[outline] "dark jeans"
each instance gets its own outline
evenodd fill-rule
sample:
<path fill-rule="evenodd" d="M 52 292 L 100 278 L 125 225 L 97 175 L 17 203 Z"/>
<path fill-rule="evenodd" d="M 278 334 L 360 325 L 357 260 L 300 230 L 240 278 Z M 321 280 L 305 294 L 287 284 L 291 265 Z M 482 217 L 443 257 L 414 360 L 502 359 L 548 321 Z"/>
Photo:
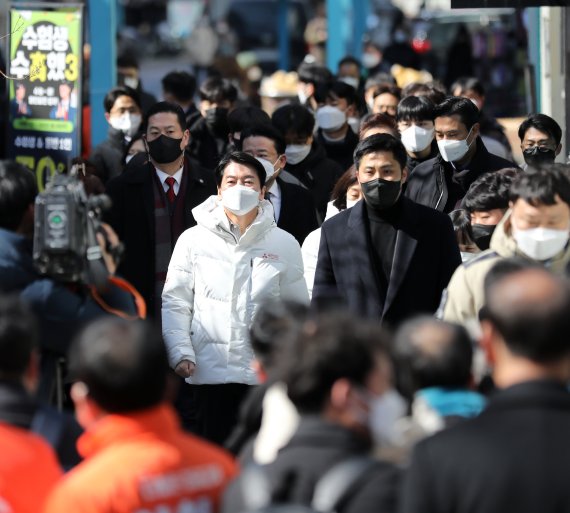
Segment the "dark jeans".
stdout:
<path fill-rule="evenodd" d="M 197 434 L 210 441 L 222 446 L 233 430 L 237 423 L 239 409 L 244 399 L 252 388 L 252 386 L 238 383 L 203 385 L 192 385 L 194 404 L 196 415 L 196 430 Z"/>

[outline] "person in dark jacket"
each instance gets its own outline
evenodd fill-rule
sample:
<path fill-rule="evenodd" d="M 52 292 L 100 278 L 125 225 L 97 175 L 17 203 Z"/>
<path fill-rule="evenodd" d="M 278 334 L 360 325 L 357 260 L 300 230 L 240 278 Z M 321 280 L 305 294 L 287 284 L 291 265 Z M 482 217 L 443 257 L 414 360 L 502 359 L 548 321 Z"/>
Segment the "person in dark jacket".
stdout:
<path fill-rule="evenodd" d="M 402 196 L 402 187 L 407 177 L 405 166 L 407 155 L 403 144 L 389 134 L 377 134 L 360 141 L 354 155 L 355 164 L 364 199 L 351 208 L 341 212 L 323 224 L 313 290 L 312 301 L 318 307 L 333 302 L 339 302 L 355 314 L 375 319 L 395 326 L 410 316 L 419 313 L 436 313 L 442 293 L 461 260 L 451 221 L 448 216 L 417 204 Z"/>
<path fill-rule="evenodd" d="M 310 505 L 313 496 L 315 484 L 324 473 L 336 464 L 359 456 L 364 458 L 371 453 L 372 409 L 390 386 L 390 366 L 385 347 L 386 335 L 376 324 L 371 324 L 344 313 L 337 312 L 307 321 L 290 341 L 280 363 L 280 369 L 287 387 L 287 394 L 301 415 L 299 427 L 288 444 L 280 450 L 275 461 L 262 468 L 271 485 L 272 500 L 277 503 L 285 502 Z M 374 511 L 389 513 L 396 510 L 399 473 L 391 464 L 378 461 L 366 472 L 350 495 L 339 507 L 339 513 L 352 513 Z M 227 490 L 222 508 L 223 513 L 243 512 L 249 493 L 244 488 L 243 478 L 239 478 Z"/>
<path fill-rule="evenodd" d="M 258 125 L 244 130 L 241 134 L 241 143 L 243 151 L 262 160 L 267 173 L 266 184 L 266 197 L 273 205 L 275 219 L 278 227 L 293 235 L 301 246 L 308 234 L 318 227 L 317 214 L 312 195 L 308 190 L 301 186 L 285 181 L 279 177 L 286 162 L 285 149 L 285 143 L 278 130 L 271 125 Z"/>
<path fill-rule="evenodd" d="M 435 108 L 435 135 L 439 150 L 439 155 L 418 165 L 410 176 L 405 194 L 411 200 L 446 213 L 450 212 L 458 208 L 470 185 L 482 174 L 505 168 L 518 167 L 514 163 L 489 153 L 479 135 L 479 111 L 472 101 L 466 98 L 453 97 L 447 99 Z"/>
<path fill-rule="evenodd" d="M 237 96 L 237 90 L 229 80 L 216 77 L 212 77 L 204 82 L 199 89 L 200 101 L 199 108 L 201 115 L 192 125 L 188 126 L 190 132 L 189 149 L 190 155 L 204 167 L 213 171 L 227 151 L 229 143 L 228 113 L 233 109 Z"/>
<path fill-rule="evenodd" d="M 73 338 L 86 323 L 107 313 L 93 297 L 91 292 L 85 285 L 59 282 L 38 273 L 33 262 L 34 205 L 37 192 L 36 176 L 27 168 L 12 161 L 0 161 L 0 292 L 8 294 L 18 294 L 37 316 L 40 327 L 41 374 L 38 396 L 47 401 L 52 400 L 56 364 L 65 355 Z M 136 313 L 131 295 L 109 282 L 107 290 L 101 292 L 101 298 L 110 308 L 130 314 Z M 107 250 L 105 240 L 101 236 L 100 243 L 108 272 L 114 274 L 116 265 Z M 105 227 L 111 246 L 118 246 L 117 236 Z"/>
<path fill-rule="evenodd" d="M 95 147 L 90 157 L 97 170 L 97 174 L 104 184 L 110 179 L 119 175 L 123 171 L 125 150 L 132 137 L 137 133 L 141 124 L 141 108 L 138 94 L 131 88 L 124 86 L 111 89 L 104 98 L 105 117 L 109 125 L 107 139 Z"/>
<path fill-rule="evenodd" d="M 304 107 L 297 105 L 286 105 L 276 110 L 272 116 L 272 124 L 279 130 L 286 142 L 285 156 L 287 160 L 284 170 L 280 175 L 283 180 L 303 186 L 311 192 L 319 217 L 320 222 L 324 220 L 328 203 L 335 184 L 344 171 L 336 162 L 327 157 L 325 150 L 314 140 L 313 133 L 315 122 L 313 115 Z"/>
<path fill-rule="evenodd" d="M 190 211 L 217 191 L 213 175 L 184 154 L 190 136 L 185 124 L 184 112 L 178 105 L 166 102 L 159 102 L 150 109 L 145 122 L 146 129 L 145 138 L 149 154 L 139 153 L 132 158 L 123 174 L 108 183 L 107 191 L 113 203 L 107 218 L 125 245 L 125 256 L 120 267 L 121 274 L 134 284 L 146 301 L 149 315 L 160 320 L 161 293 L 173 248 L 179 235 L 186 229 L 197 224 Z"/>
<path fill-rule="evenodd" d="M 570 426 L 570 396 L 567 386 L 570 376 L 570 346 L 567 341 L 570 330 L 570 289 L 567 281 L 554 276 L 542 268 L 519 268 L 499 273 L 486 283 L 486 308 L 481 312 L 482 344 L 492 369 L 494 381 L 499 390 L 492 396 L 486 409 L 477 417 L 420 442 L 415 450 L 402 492 L 401 513 L 431 513 L 449 511 L 457 513 L 554 512 L 570 510 L 570 493 L 566 478 L 570 469 L 570 445 L 566 439 Z"/>
<path fill-rule="evenodd" d="M 435 106 L 431 100 L 426 96 L 408 96 L 399 103 L 397 109 L 397 122 L 400 135 L 408 156 L 406 166 L 409 174 L 411 174 L 417 165 L 435 157 L 439 154 L 437 146 L 434 137 L 434 112 Z"/>
<path fill-rule="evenodd" d="M 190 127 L 202 117 L 194 102 L 194 96 L 196 92 L 196 80 L 193 75 L 185 71 L 173 71 L 166 74 L 161 81 L 164 100 L 169 102 L 178 104 L 183 109 L 186 120 L 186 126 Z"/>
<path fill-rule="evenodd" d="M 318 128 L 317 133 L 317 140 L 324 149 L 328 157 L 338 163 L 345 172 L 352 164 L 352 156 L 358 141 L 359 118 L 356 91 L 353 87 L 341 81 L 334 81 L 318 87 L 315 96 L 319 106 L 315 115 Z"/>

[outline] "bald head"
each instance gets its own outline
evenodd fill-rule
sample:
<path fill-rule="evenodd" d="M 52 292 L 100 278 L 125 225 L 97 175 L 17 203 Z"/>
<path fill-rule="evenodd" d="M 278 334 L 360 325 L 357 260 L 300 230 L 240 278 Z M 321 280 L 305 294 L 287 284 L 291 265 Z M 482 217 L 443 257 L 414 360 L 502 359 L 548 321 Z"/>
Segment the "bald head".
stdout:
<path fill-rule="evenodd" d="M 444 387 L 463 388 L 467 386 L 471 376 L 472 346 L 469 336 L 463 327 L 426 316 L 410 320 L 402 325 L 395 338 L 394 356 L 397 362 L 397 367 L 400 371 L 400 378 L 405 393 L 411 395 L 417 390 L 433 386 Z"/>
<path fill-rule="evenodd" d="M 493 281 L 486 289 L 486 305 L 481 313 L 481 318 L 491 323 L 500 334 L 509 350 L 514 354 L 525 357 L 537 363 L 552 362 L 570 354 L 570 286 L 565 278 L 558 277 L 541 268 L 530 268 L 512 271 Z"/>

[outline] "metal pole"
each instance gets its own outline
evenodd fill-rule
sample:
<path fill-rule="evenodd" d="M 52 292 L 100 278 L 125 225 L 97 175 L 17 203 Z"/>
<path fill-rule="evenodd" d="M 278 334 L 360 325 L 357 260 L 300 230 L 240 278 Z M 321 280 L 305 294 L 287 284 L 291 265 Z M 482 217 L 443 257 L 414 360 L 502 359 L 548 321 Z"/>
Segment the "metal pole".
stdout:
<path fill-rule="evenodd" d="M 92 148 L 106 138 L 108 126 L 104 116 L 103 100 L 105 95 L 116 83 L 116 33 L 117 29 L 116 12 L 116 0 L 89 0 L 89 23 L 91 39 L 90 74 L 91 137 Z"/>

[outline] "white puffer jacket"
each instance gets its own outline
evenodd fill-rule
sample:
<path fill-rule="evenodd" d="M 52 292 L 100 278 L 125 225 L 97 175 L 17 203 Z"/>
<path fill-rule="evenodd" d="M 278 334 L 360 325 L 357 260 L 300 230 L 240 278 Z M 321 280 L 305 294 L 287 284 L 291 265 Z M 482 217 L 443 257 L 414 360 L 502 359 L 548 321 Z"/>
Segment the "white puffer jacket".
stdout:
<path fill-rule="evenodd" d="M 258 216 L 238 240 L 230 230 L 230 223 L 217 197 L 213 196 L 192 210 L 197 225 L 185 231 L 178 240 L 171 259 L 162 296 L 162 327 L 170 364 L 174 369 L 181 360 L 190 360 L 196 364 L 194 375 L 186 381 L 193 384 L 258 383 L 251 365 L 254 356 L 249 340 L 248 330 L 257 310 L 268 298 L 290 299 L 307 304 L 309 300 L 304 278 L 302 258 L 298 243 L 291 235 L 277 227 L 273 217 L 273 210 L 269 201 L 263 200 L 260 204 Z"/>

